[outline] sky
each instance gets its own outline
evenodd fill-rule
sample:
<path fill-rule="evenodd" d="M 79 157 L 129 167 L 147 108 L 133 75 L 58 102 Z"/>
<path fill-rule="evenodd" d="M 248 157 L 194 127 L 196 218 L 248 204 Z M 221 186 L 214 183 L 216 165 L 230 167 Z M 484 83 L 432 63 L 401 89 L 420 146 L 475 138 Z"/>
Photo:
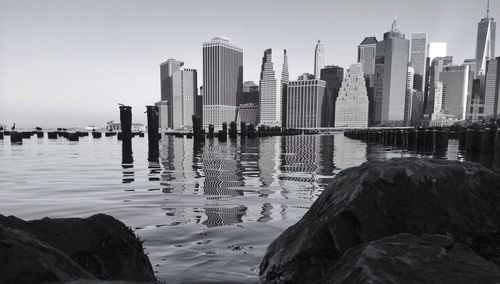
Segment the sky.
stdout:
<path fill-rule="evenodd" d="M 486 15 L 486 0 L 300 0 L 212 0 L 78 0 L 0 0 L 0 123 L 10 127 L 14 121 L 18 127 L 69 127 L 93 125 L 100 126 L 111 120 L 119 120 L 119 102 L 133 107 L 133 122 L 146 123 L 145 105 L 150 105 L 160 99 L 159 64 L 172 57 L 185 62 L 185 67 L 198 69 L 198 86 L 202 85 L 202 43 L 216 36 L 228 36 L 232 43 L 244 49 L 244 80 L 258 83 L 263 51 L 268 48 L 287 49 L 290 77 L 293 81 L 303 72 L 313 73 L 314 49 L 318 38 L 325 44 L 327 65 L 335 64 L 347 68 L 357 60 L 357 45 L 367 36 L 375 36 L 380 40 L 384 32 L 388 31 L 395 16 L 399 29 L 410 39 L 413 32 L 427 32 L 429 41 L 448 42 L 448 55 L 454 56 L 454 64 L 461 64 L 465 58 L 474 58 L 478 21 Z M 490 16 L 500 15 L 500 0 L 491 0 Z"/>

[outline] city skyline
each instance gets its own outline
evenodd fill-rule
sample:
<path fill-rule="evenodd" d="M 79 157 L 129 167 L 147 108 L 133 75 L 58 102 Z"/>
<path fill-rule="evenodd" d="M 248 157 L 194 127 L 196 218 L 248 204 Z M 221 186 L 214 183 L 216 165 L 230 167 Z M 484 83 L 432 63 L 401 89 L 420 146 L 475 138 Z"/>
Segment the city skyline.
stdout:
<path fill-rule="evenodd" d="M 262 52 L 269 47 L 278 46 L 287 49 L 291 81 L 304 72 L 314 73 L 314 48 L 318 38 L 326 46 L 325 64 L 347 67 L 356 61 L 358 44 L 366 37 L 375 36 L 381 41 L 382 34 L 390 28 L 395 8 L 399 28 L 409 39 L 412 33 L 427 32 L 429 42 L 448 42 L 448 52 L 457 64 L 474 57 L 478 21 L 486 16 L 486 1 L 422 1 L 385 1 L 377 3 L 370 1 L 333 1 L 327 3 L 312 1 L 305 6 L 303 2 L 293 1 L 271 3 L 270 11 L 256 11 L 251 3 L 221 1 L 212 8 L 201 2 L 149 2 L 143 5 L 137 1 L 119 1 L 92 2 L 60 1 L 45 1 L 41 3 L 30 1 L 0 1 L 0 105 L 0 122 L 6 124 L 15 123 L 21 127 L 34 127 L 36 123 L 43 127 L 101 125 L 118 117 L 117 104 L 124 103 L 133 107 L 134 121 L 145 123 L 144 106 L 156 102 L 160 93 L 157 70 L 160 63 L 169 58 L 180 58 L 202 78 L 201 43 L 216 36 L 225 35 L 244 50 L 244 81 L 258 81 Z M 282 37 L 274 32 L 262 33 L 262 25 L 257 20 L 278 9 L 284 10 L 277 16 L 281 21 Z M 305 20 L 334 15 L 332 25 L 313 29 L 301 22 L 292 21 L 295 15 L 303 15 Z M 189 19 L 200 18 L 192 23 L 181 17 L 185 30 L 175 31 L 166 24 L 183 12 Z M 227 21 L 202 22 L 208 18 L 197 12 L 205 8 L 217 15 L 229 12 Z M 359 23 L 346 32 L 341 27 L 351 20 L 353 14 Z M 490 17 L 497 17 L 500 6 L 498 2 L 491 2 Z M 237 19 L 241 22 L 235 25 L 226 25 L 228 21 Z M 25 108 L 30 109 L 29 117 L 21 112 Z M 163 19 L 161 11 L 168 11 Z"/>

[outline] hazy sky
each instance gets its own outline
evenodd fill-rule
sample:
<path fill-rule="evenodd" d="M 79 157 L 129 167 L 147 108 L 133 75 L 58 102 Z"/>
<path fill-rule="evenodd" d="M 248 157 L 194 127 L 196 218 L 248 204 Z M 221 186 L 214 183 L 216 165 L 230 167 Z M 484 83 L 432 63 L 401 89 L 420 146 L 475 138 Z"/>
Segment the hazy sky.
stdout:
<path fill-rule="evenodd" d="M 234 0 L 213 1 L 105 0 L 0 0 L 0 122 L 9 126 L 14 122 L 20 127 L 33 127 L 39 125 L 44 127 L 102 125 L 111 120 L 119 120 L 118 102 L 133 106 L 133 121 L 145 123 L 145 106 L 160 99 L 159 64 L 170 57 L 184 61 L 186 67 L 198 69 L 199 75 L 198 85 L 202 85 L 202 43 L 218 35 L 226 36 L 244 49 L 244 80 L 258 81 L 263 51 L 270 47 L 287 49 L 290 75 L 291 80 L 305 72 L 313 72 L 314 47 L 318 39 L 325 43 L 326 63 L 347 67 L 356 61 L 357 46 L 365 36 L 377 36 L 378 40 L 390 27 L 396 11 L 399 29 L 410 38 L 412 32 L 427 32 L 430 41 L 444 41 L 448 43 L 448 54 L 454 56 L 454 63 L 461 64 L 465 58 L 474 58 L 477 22 L 485 16 L 486 0 L 373 0 L 287 1 L 265 0 L 244 1 Z M 491 15 L 500 16 L 500 0 L 491 0 Z"/>

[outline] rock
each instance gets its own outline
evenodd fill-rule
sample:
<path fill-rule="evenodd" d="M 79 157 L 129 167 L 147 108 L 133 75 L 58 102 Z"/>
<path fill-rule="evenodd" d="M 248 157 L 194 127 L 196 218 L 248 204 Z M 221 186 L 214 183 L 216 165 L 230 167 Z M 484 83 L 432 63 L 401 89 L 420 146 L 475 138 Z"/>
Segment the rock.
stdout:
<path fill-rule="evenodd" d="M 96 279 L 93 275 L 87 272 L 70 258 L 60 251 L 37 239 L 29 233 L 23 231 L 7 228 L 0 225 L 0 283 L 36 283 L 59 282 L 64 282 L 84 279 L 87 280 Z"/>
<path fill-rule="evenodd" d="M 155 282 L 156 280 L 150 261 L 144 253 L 142 243 L 136 236 L 133 231 L 121 222 L 110 216 L 102 214 L 97 214 L 85 219 L 75 218 L 54 219 L 46 218 L 40 220 L 24 221 L 13 216 L 7 217 L 0 215 L 0 225 L 11 228 L 25 231 L 34 235 L 37 239 L 50 245 L 64 253 L 88 272 L 97 278 L 103 280 L 120 280 L 142 282 Z"/>
<path fill-rule="evenodd" d="M 466 162 L 412 158 L 401 158 L 384 161 L 369 161 L 360 166 L 347 169 L 338 174 L 299 222 L 289 228 L 270 244 L 260 266 L 260 276 L 262 281 L 268 283 L 305 283 L 316 282 L 333 267 L 341 256 L 351 247 L 400 233 L 450 235 L 457 241 L 469 246 L 479 255 L 487 260 L 500 264 L 500 175 L 477 164 Z"/>
<path fill-rule="evenodd" d="M 316 283 L 363 283 L 382 284 L 401 283 L 414 284 L 421 283 L 436 284 L 449 283 L 460 284 L 478 283 L 489 284 L 500 283 L 500 267 L 480 257 L 465 245 L 455 242 L 451 237 L 440 235 L 424 235 L 420 237 L 410 234 L 399 234 L 360 245 L 349 250 L 339 259 L 334 267 Z"/>

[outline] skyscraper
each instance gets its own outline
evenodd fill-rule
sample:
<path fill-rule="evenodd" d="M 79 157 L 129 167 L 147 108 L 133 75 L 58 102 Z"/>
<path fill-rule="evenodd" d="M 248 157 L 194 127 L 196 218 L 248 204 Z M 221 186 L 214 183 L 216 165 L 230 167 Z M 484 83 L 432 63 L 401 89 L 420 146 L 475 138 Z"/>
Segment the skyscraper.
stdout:
<path fill-rule="evenodd" d="M 329 65 L 324 67 L 321 71 L 320 79 L 326 82 L 326 90 L 324 100 L 324 104 L 325 110 L 323 113 L 322 124 L 328 127 L 334 127 L 335 123 L 335 105 L 336 101 L 344 76 L 344 69 L 341 67 L 333 65 Z"/>
<path fill-rule="evenodd" d="M 161 128 L 171 128 L 173 129 L 188 128 L 192 127 L 192 115 L 195 114 L 195 104 L 197 93 L 197 70 L 184 68 L 184 62 L 174 59 L 169 59 L 160 65 L 161 89 L 162 108 L 159 108 L 160 112 L 161 122 L 163 123 L 167 122 L 167 125 L 160 125 Z"/>
<path fill-rule="evenodd" d="M 260 82 L 260 93 L 259 114 L 260 124 L 271 126 L 281 126 L 282 122 L 282 100 L 285 94 L 289 78 L 286 50 L 270 49 L 264 50 L 264 54 L 261 67 Z"/>
<path fill-rule="evenodd" d="M 435 57 L 432 61 L 429 70 L 429 89 L 428 98 L 426 106 L 425 113 L 429 115 L 429 116 L 433 113 L 434 109 L 434 98 L 436 97 L 435 88 L 437 82 L 440 81 L 439 77 L 444 68 L 452 65 L 453 56 L 447 56 L 445 57 Z"/>
<path fill-rule="evenodd" d="M 358 63 L 361 63 L 363 72 L 369 79 L 369 83 L 372 88 L 373 86 L 373 77 L 375 70 L 375 61 L 377 40 L 376 37 L 365 37 L 358 47 Z"/>
<path fill-rule="evenodd" d="M 414 75 L 414 83 L 411 87 L 416 90 L 423 91 L 425 87 L 425 76 L 426 68 L 427 46 L 427 33 L 413 33 L 411 43 L 411 65 L 414 69 L 415 74 Z"/>
<path fill-rule="evenodd" d="M 320 77 L 320 73 L 321 69 L 325 66 L 325 49 L 323 44 L 322 44 L 319 39 L 315 48 L 314 68 L 314 73 L 315 79 L 319 79 Z"/>
<path fill-rule="evenodd" d="M 447 42 L 430 42 L 427 46 L 427 53 L 426 68 L 424 94 L 424 115 L 429 120 L 433 111 L 432 106 L 428 107 L 429 101 L 433 101 L 434 97 L 430 94 L 431 88 L 435 85 L 431 85 L 431 78 L 430 74 L 431 62 L 437 57 L 447 57 Z"/>
<path fill-rule="evenodd" d="M 404 116 L 404 125 L 406 126 L 410 126 L 411 122 L 412 108 L 413 88 L 414 82 L 415 70 L 412 66 L 408 66 L 407 70 L 406 89 L 405 97 Z"/>
<path fill-rule="evenodd" d="M 259 86 L 252 81 L 247 81 L 243 83 L 243 89 L 242 98 L 238 106 L 238 119 L 237 123 L 244 122 L 248 125 L 249 124 L 258 125 L 259 109 Z"/>
<path fill-rule="evenodd" d="M 439 79 L 442 83 L 443 87 L 442 96 L 442 101 L 443 103 L 442 108 L 446 114 L 453 115 L 458 120 L 463 120 L 466 118 L 467 104 L 467 100 L 472 91 L 472 86 L 473 74 L 468 65 L 463 65 L 461 66 L 453 66 L 445 67 L 441 73 L 440 71 Z"/>
<path fill-rule="evenodd" d="M 230 122 L 236 120 L 236 108 L 241 98 L 243 83 L 243 49 L 232 44 L 228 38 L 216 37 L 210 41 L 203 43 L 203 84 L 204 88 L 203 99 L 203 124 L 206 129 L 208 125 L 213 124 L 216 130 L 221 130 L 223 122 Z"/>
<path fill-rule="evenodd" d="M 297 79 L 297 81 L 290 81 L 288 85 L 287 98 L 287 106 L 286 110 L 287 114 L 286 128 L 315 128 L 324 127 L 321 123 L 322 112 L 324 108 L 322 104 L 326 86 L 326 82 L 322 80 L 318 80 L 314 79 L 314 75 L 304 74 Z"/>
<path fill-rule="evenodd" d="M 485 96 L 485 101 L 484 114 L 487 121 L 500 119 L 500 101 L 499 97 L 500 89 L 500 57 L 497 57 L 488 61 L 486 77 Z"/>
<path fill-rule="evenodd" d="M 492 17 L 489 17 L 489 0 L 487 10 L 486 17 L 482 19 L 478 24 L 477 40 L 476 45 L 476 75 L 484 75 L 486 71 L 487 60 L 491 59 L 495 57 L 495 43 L 496 23 Z"/>
<path fill-rule="evenodd" d="M 377 43 L 376 51 L 374 85 L 374 124 L 389 125 L 399 125 L 403 124 L 404 118 L 407 67 L 409 54 L 409 42 L 397 27 L 396 19 L 394 21 L 390 31 L 386 32 L 383 40 Z"/>
<path fill-rule="evenodd" d="M 351 65 L 348 71 L 339 91 L 338 98 L 336 99 L 335 122 L 335 127 L 368 127 L 368 112 L 369 104 L 364 76 L 361 63 L 357 63 Z"/>

